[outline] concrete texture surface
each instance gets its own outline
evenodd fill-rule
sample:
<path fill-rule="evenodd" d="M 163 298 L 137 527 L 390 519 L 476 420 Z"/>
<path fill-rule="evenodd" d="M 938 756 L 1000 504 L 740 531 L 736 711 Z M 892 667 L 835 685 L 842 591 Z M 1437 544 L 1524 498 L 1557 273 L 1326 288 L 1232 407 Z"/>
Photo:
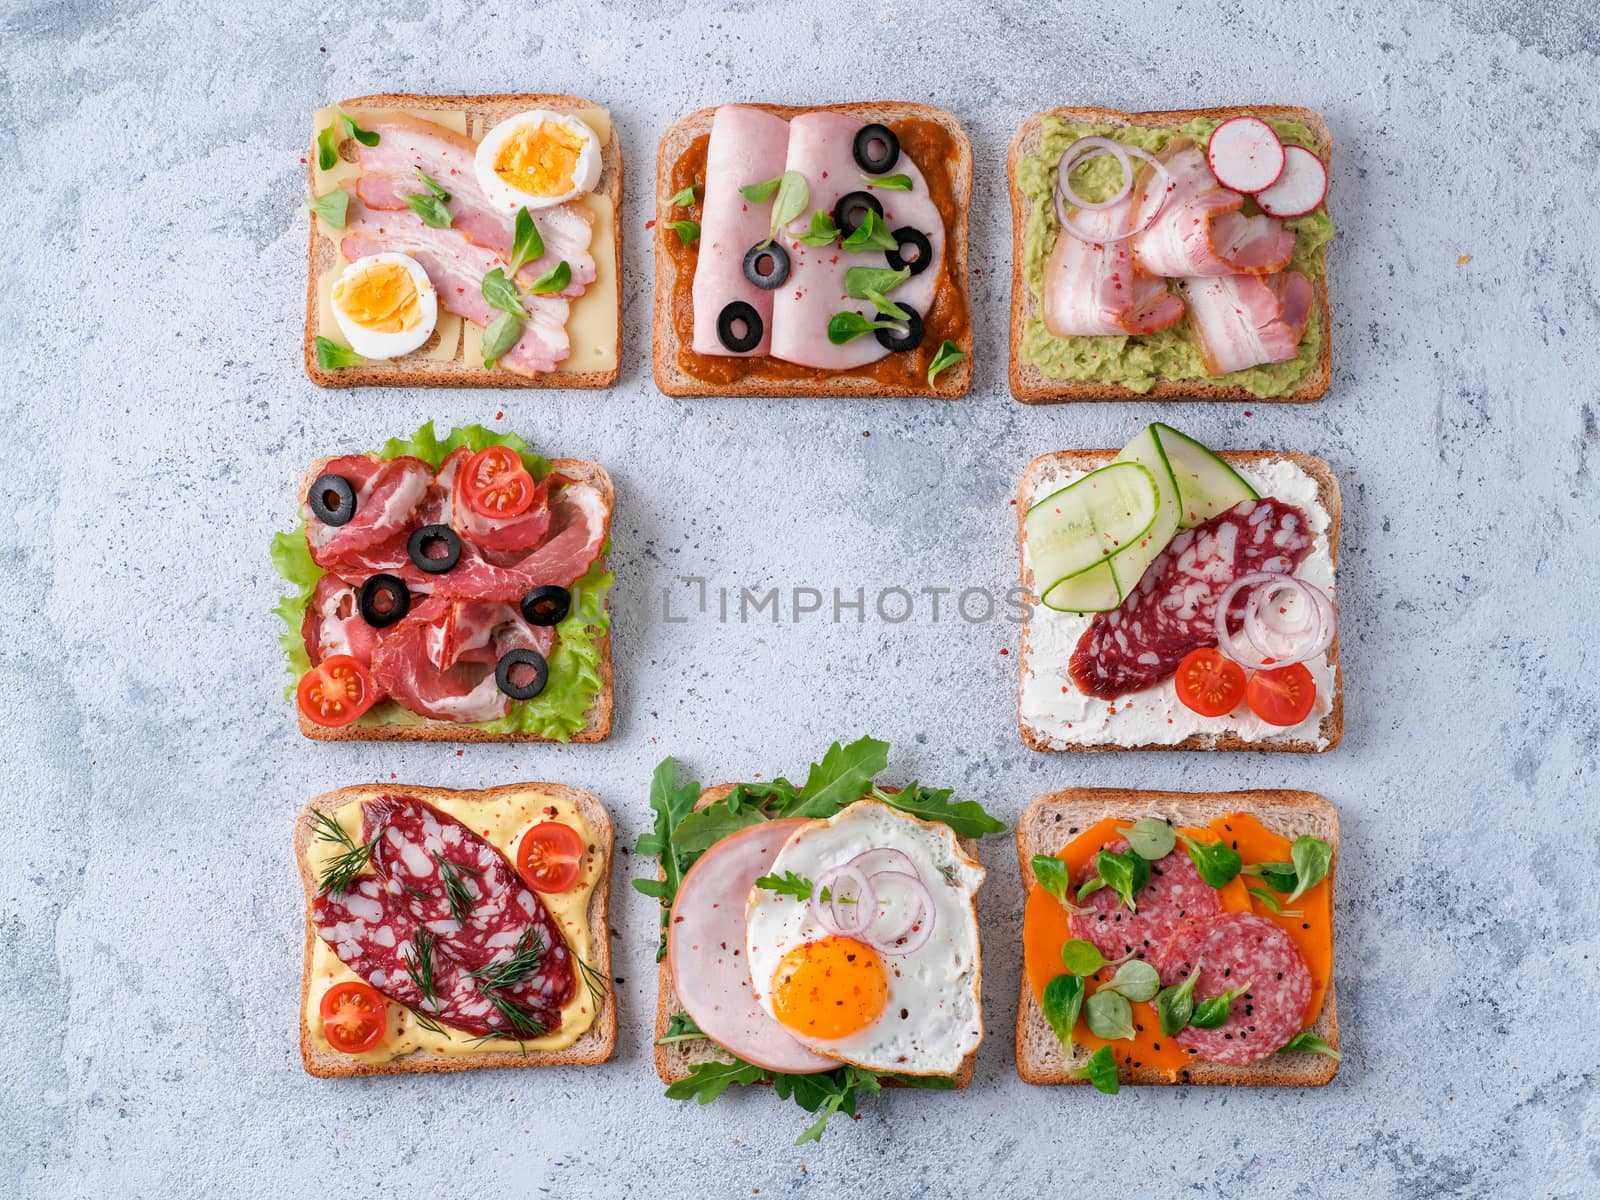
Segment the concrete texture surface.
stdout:
<path fill-rule="evenodd" d="M 870 2 L 477 5 L 441 0 L 354 5 L 7 0 L 0 15 L 0 156 L 7 183 L 0 317 L 1 412 L 11 439 L 0 607 L 0 743 L 5 751 L 0 1194 L 29 1197 L 386 1195 L 721 1196 L 1035 1195 L 1497 1197 L 1600 1196 L 1596 809 L 1600 258 L 1595 222 L 1600 22 L 1582 0 L 1064 6 Z M 654 906 L 613 873 L 623 1033 L 616 1059 L 602 1068 L 321 1083 L 302 1074 L 295 1045 L 302 904 L 288 849 L 292 816 L 317 791 L 374 778 L 468 787 L 547 777 L 592 788 L 611 805 L 624 844 L 646 827 L 649 771 L 668 752 L 705 781 L 799 770 L 831 740 L 870 733 L 892 740 L 895 774 L 955 785 L 1013 820 L 1033 794 L 1071 784 L 1312 787 L 1333 799 L 1345 820 L 1338 907 L 1343 1070 L 1326 1091 L 1034 1090 L 1018 1082 L 1011 1057 L 1021 895 L 1009 838 L 985 844 L 986 1040 L 970 1091 L 882 1096 L 816 1146 L 793 1147 L 804 1117 L 766 1093 L 730 1096 L 704 1110 L 664 1100 L 650 1068 Z M 1046 449 L 1118 444 L 1155 417 L 1219 446 L 1313 450 L 1334 463 L 1346 488 L 1341 580 L 1347 735 L 1327 757 L 1030 754 L 1014 728 L 1016 626 L 1003 621 L 884 621 L 661 619 L 661 594 L 690 574 L 730 588 L 1008 587 L 1016 564 L 1010 495 L 1023 464 Z M 570 748 L 320 745 L 299 738 L 284 702 L 267 539 L 292 521 L 291 485 L 313 455 L 370 447 L 429 418 L 515 427 L 544 449 L 604 460 L 618 479 L 618 726 L 606 745 Z M 1150 108 L 1291 101 L 1324 110 L 1334 133 L 1335 383 L 1320 405 L 1021 407 L 1004 387 L 1010 231 L 1003 170 L 1007 139 L 1025 114 L 1063 102 Z M 649 378 L 651 196 L 656 134 L 682 112 L 736 98 L 813 102 L 885 96 L 927 101 L 958 112 L 976 150 L 972 292 L 978 350 L 976 387 L 961 403 L 671 402 Z M 574 91 L 610 105 L 627 153 L 625 366 L 612 392 L 318 391 L 299 368 L 305 234 L 298 215 L 310 110 L 329 99 L 373 91 Z"/>

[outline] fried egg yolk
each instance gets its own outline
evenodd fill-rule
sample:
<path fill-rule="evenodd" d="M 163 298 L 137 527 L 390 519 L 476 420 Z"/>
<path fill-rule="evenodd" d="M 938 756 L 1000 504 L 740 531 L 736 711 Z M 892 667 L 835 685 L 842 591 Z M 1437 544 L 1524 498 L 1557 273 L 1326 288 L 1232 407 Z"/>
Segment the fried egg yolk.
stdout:
<path fill-rule="evenodd" d="M 518 129 L 498 152 L 493 165 L 496 174 L 515 189 L 533 196 L 562 196 L 573 188 L 580 154 L 586 143 L 571 130 L 550 121 Z"/>
<path fill-rule="evenodd" d="M 345 316 L 358 325 L 373 332 L 394 333 L 416 328 L 422 319 L 421 297 L 413 276 L 403 265 L 390 261 L 379 261 L 367 264 L 349 272 L 336 283 L 333 292 L 333 302 Z"/>
<path fill-rule="evenodd" d="M 878 1019 L 887 1003 L 888 981 L 879 954 L 866 944 L 847 937 L 831 936 L 796 946 L 785 954 L 772 978 L 773 1009 L 779 1021 L 797 1035 L 821 1039 L 839 1039 L 866 1029 Z"/>

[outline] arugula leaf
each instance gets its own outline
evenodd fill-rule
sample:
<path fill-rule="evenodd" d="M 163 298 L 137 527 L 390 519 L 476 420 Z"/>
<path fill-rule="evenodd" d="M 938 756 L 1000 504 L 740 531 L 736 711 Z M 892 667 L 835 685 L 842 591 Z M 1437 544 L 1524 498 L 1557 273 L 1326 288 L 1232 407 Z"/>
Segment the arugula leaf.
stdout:
<path fill-rule="evenodd" d="M 875 786 L 872 790 L 874 797 L 901 811 L 924 820 L 942 823 L 951 827 L 958 836 L 976 838 L 1006 829 L 1005 824 L 987 813 L 978 801 L 949 801 L 953 789 L 929 789 L 914 782 L 898 792 L 890 792 Z"/>
<path fill-rule="evenodd" d="M 1311 835 L 1302 835 L 1291 845 L 1291 856 L 1297 879 L 1296 887 L 1288 896 L 1286 902 L 1291 904 L 1326 877 L 1332 862 L 1332 850 L 1328 843 Z"/>
<path fill-rule="evenodd" d="M 942 342 L 929 366 L 927 377 L 930 386 L 934 386 L 937 376 L 946 369 L 965 357 L 964 352 L 951 340 L 945 338 Z"/>
<path fill-rule="evenodd" d="M 481 285 L 482 295 L 494 308 L 518 318 L 524 318 L 528 315 L 522 303 L 520 293 L 502 268 L 497 267 L 484 276 Z"/>
<path fill-rule="evenodd" d="M 335 189 L 321 196 L 311 199 L 308 204 L 311 213 L 336 228 L 343 228 L 347 222 L 348 205 L 350 198 L 348 191 L 341 189 Z"/>
<path fill-rule="evenodd" d="M 670 199 L 669 205 L 675 207 L 688 207 L 694 205 L 696 198 L 696 185 L 690 184 L 681 190 Z"/>
<path fill-rule="evenodd" d="M 493 369 L 499 359 L 516 345 L 522 335 L 522 320 L 513 314 L 502 312 L 485 330 L 481 340 L 482 361 L 485 368 Z"/>
<path fill-rule="evenodd" d="M 418 193 L 405 196 L 405 201 L 412 211 L 428 226 L 434 228 L 449 228 L 452 224 L 453 217 L 445 203 L 432 193 Z"/>
<path fill-rule="evenodd" d="M 542 257 L 545 252 L 542 236 L 527 207 L 520 207 L 515 217 L 513 249 L 507 274 L 514 278 L 523 266 Z"/>
<path fill-rule="evenodd" d="M 553 294 L 562 292 L 570 285 L 572 273 L 569 263 L 563 259 L 552 269 L 539 277 L 530 287 L 530 292 L 537 295 Z"/>
<path fill-rule="evenodd" d="M 1084 999 L 1085 985 L 1083 978 L 1069 973 L 1057 976 L 1048 983 L 1043 992 L 1041 1005 L 1044 1015 L 1061 1042 L 1068 1057 L 1074 1053 L 1073 1032 Z"/>
<path fill-rule="evenodd" d="M 799 900 L 809 900 L 814 887 L 813 881 L 789 870 L 780 875 L 768 874 L 757 879 L 754 886 L 778 895 L 787 895 Z M 823 895 L 824 902 L 830 898 L 825 888 Z"/>
<path fill-rule="evenodd" d="M 732 1063 L 704 1062 L 696 1064 L 685 1078 L 669 1085 L 665 1092 L 666 1098 L 681 1100 L 694 1099 L 701 1105 L 711 1103 L 732 1085 L 745 1085 L 763 1082 L 767 1073 L 763 1069 L 741 1061 Z"/>
<path fill-rule="evenodd" d="M 766 819 L 759 810 L 747 809 L 735 812 L 722 804 L 715 804 L 690 813 L 680 821 L 673 833 L 673 842 L 679 853 L 696 857 L 726 836 L 762 822 Z"/>
<path fill-rule="evenodd" d="M 662 900 L 661 930 L 657 962 L 666 955 L 666 932 L 670 919 L 670 908 L 686 867 L 673 840 L 674 832 L 681 821 L 692 812 L 701 790 L 699 784 L 691 780 L 680 787 L 676 782 L 676 762 L 669 756 L 659 763 L 653 775 L 649 802 L 655 817 L 654 830 L 640 836 L 637 845 L 637 853 L 658 857 L 664 880 L 634 879 L 635 890 Z"/>
<path fill-rule="evenodd" d="M 750 202 L 759 204 L 767 201 L 779 187 L 782 181 L 782 177 L 778 177 L 766 181 L 745 185 L 738 189 L 743 197 Z"/>
<path fill-rule="evenodd" d="M 1341 1053 L 1320 1037 L 1308 1029 L 1296 1034 L 1277 1053 L 1308 1053 L 1325 1055 L 1339 1061 L 1342 1057 Z"/>
<path fill-rule="evenodd" d="M 843 249 L 854 251 L 861 250 L 897 250 L 899 244 L 882 219 L 875 210 L 868 209 L 862 222 L 841 244 Z"/>
<path fill-rule="evenodd" d="M 830 213 L 819 210 L 812 213 L 810 229 L 806 233 L 796 236 L 795 240 L 811 247 L 818 248 L 826 247 L 839 237 L 840 232 Z"/>
<path fill-rule="evenodd" d="M 690 220 L 674 220 L 665 223 L 667 227 L 677 234 L 682 245 L 686 246 L 697 240 L 700 236 L 701 227 L 697 222 Z"/>
<path fill-rule="evenodd" d="M 847 269 L 845 277 L 846 295 L 854 299 L 870 299 L 873 292 L 885 296 L 912 276 L 909 268 L 895 269 L 853 266 Z"/>
<path fill-rule="evenodd" d="M 876 775 L 886 769 L 889 745 L 886 741 L 865 737 L 845 746 L 838 742 L 832 744 L 818 763 L 812 764 L 795 804 L 784 807 L 783 816 L 828 817 L 866 795 Z"/>
<path fill-rule="evenodd" d="M 318 365 L 327 371 L 364 364 L 366 360 L 352 349 L 334 342 L 324 336 L 316 336 L 315 341 L 315 348 Z"/>
<path fill-rule="evenodd" d="M 317 132 L 316 143 L 319 168 L 324 171 L 332 170 L 337 164 L 339 159 L 337 148 L 340 140 L 337 121 Z"/>
<path fill-rule="evenodd" d="M 415 168 L 417 175 L 428 191 L 441 202 L 449 202 L 452 195 L 419 167 Z"/>
<path fill-rule="evenodd" d="M 1103 1094 L 1114 1095 L 1118 1093 L 1120 1087 L 1113 1054 L 1109 1046 L 1103 1046 L 1094 1052 L 1082 1067 L 1074 1068 L 1071 1073 L 1076 1078 L 1085 1080 Z"/>
<path fill-rule="evenodd" d="M 913 188 L 913 182 L 909 175 L 900 173 L 885 176 L 875 177 L 863 174 L 862 177 L 866 182 L 869 189 L 875 188 L 885 190 L 910 192 Z"/>
<path fill-rule="evenodd" d="M 693 1040 L 706 1040 L 707 1036 L 687 1013 L 681 1011 L 671 1015 L 667 1028 L 661 1037 L 656 1039 L 655 1044 L 660 1045 Z"/>
<path fill-rule="evenodd" d="M 804 211 L 809 200 L 809 187 L 805 176 L 797 171 L 786 171 L 781 178 L 773 205 L 768 242 L 775 238 L 780 230 Z"/>

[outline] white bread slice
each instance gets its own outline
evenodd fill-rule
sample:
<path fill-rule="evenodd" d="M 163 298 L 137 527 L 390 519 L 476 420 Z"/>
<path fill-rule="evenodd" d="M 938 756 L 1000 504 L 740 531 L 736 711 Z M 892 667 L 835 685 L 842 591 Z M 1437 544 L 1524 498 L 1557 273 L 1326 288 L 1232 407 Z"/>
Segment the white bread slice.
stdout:
<path fill-rule="evenodd" d="M 695 1066 L 704 1062 L 732 1063 L 735 1058 L 710 1039 L 699 1039 L 662 1044 L 658 1040 L 664 1036 L 673 1015 L 683 1010 L 675 990 L 668 961 L 663 956 L 658 967 L 658 999 L 655 1022 L 654 1060 L 657 1073 L 664 1084 L 670 1085 L 687 1077 Z M 963 1063 L 951 1077 L 957 1089 L 964 1088 L 970 1083 L 974 1073 L 976 1048 L 963 1059 Z M 737 784 L 727 783 L 704 789 L 695 807 L 701 809 L 725 797 Z M 968 856 L 978 859 L 976 840 L 960 837 L 957 842 Z M 891 1082 L 885 1086 L 905 1086 Z"/>
<path fill-rule="evenodd" d="M 316 741 L 427 741 L 465 743 L 514 742 L 550 742 L 554 740 L 529 733 L 494 732 L 454 722 L 428 719 L 401 724 L 355 724 L 331 729 L 310 721 L 295 709 L 301 734 Z M 593 743 L 605 740 L 610 734 L 614 711 L 614 684 L 610 625 L 599 636 L 599 668 L 603 686 L 590 707 L 585 726 L 571 737 L 571 743 Z M 615 511 L 615 487 L 608 472 L 598 462 L 570 459 L 551 459 L 551 470 L 569 479 L 590 483 L 600 492 L 608 509 Z M 332 457 L 322 457 L 313 462 L 302 476 L 295 497 L 295 512 L 315 479 L 321 474 Z M 605 609 L 611 609 L 608 596 Z"/>
<path fill-rule="evenodd" d="M 1074 788 L 1038 796 L 1025 810 L 1016 830 L 1017 854 L 1025 892 L 1036 882 L 1030 861 L 1035 854 L 1054 855 L 1082 830 L 1107 816 L 1132 821 L 1147 815 L 1163 816 L 1177 826 L 1201 826 L 1230 813 L 1250 813 L 1266 828 L 1288 838 L 1308 834 L 1324 839 L 1335 852 L 1327 878 L 1332 905 L 1340 837 L 1339 819 L 1332 805 L 1316 792 L 1286 790 L 1258 790 L 1220 793 L 1192 793 L 1103 788 Z M 1278 1054 L 1244 1066 L 1197 1060 L 1180 1071 L 1179 1083 L 1242 1086 L 1322 1086 L 1334 1078 L 1339 1062 L 1322 1054 Z M 1081 1083 L 1069 1073 L 1086 1062 L 1089 1053 L 1081 1049 L 1070 1058 L 1040 1009 L 1024 971 L 1021 981 L 1016 1027 L 1017 1073 L 1032 1085 Z M 1313 1031 L 1337 1050 L 1336 970 L 1331 978 Z M 1119 1068 L 1120 1082 L 1141 1085 L 1171 1084 L 1162 1070 Z"/>
<path fill-rule="evenodd" d="M 1046 116 L 1088 124 L 1128 124 L 1156 128 L 1181 125 L 1200 117 L 1264 116 L 1297 122 L 1313 132 L 1324 164 L 1331 161 L 1333 139 L 1321 114 L 1307 108 L 1283 105 L 1254 105 L 1165 112 L 1132 113 L 1093 107 L 1060 107 L 1030 116 L 1013 136 L 1008 156 L 1008 175 L 1013 220 L 1012 295 L 1009 366 L 1010 385 L 1015 398 L 1027 404 L 1078 401 L 1186 399 L 1247 401 L 1253 403 L 1303 403 L 1321 399 L 1331 383 L 1332 327 L 1325 268 L 1315 280 L 1315 315 L 1320 324 L 1322 340 L 1318 364 L 1288 394 L 1259 398 L 1242 387 L 1197 379 L 1159 380 L 1146 393 L 1114 384 L 1050 379 L 1021 357 L 1021 343 L 1027 322 L 1039 313 L 1039 301 L 1023 276 L 1024 239 L 1032 202 L 1017 186 L 1016 170 L 1019 159 L 1037 154 Z M 1318 254 L 1325 267 L 1326 246 Z"/>
<path fill-rule="evenodd" d="M 535 388 L 604 388 L 616 384 L 621 356 L 621 298 L 623 158 L 615 125 L 601 148 L 602 172 L 594 192 L 610 198 L 612 211 L 614 279 L 598 278 L 591 287 L 611 290 L 618 313 L 615 352 L 611 368 L 590 371 L 560 370 L 529 377 L 501 369 L 491 370 L 466 359 L 460 346 L 452 360 L 439 362 L 409 356 L 330 370 L 318 365 L 315 347 L 319 318 L 318 279 L 341 261 L 337 248 L 318 234 L 316 220 L 310 220 L 307 294 L 303 354 L 306 371 L 314 383 L 326 388 L 365 386 Z M 469 120 L 495 122 L 538 107 L 561 113 L 579 113 L 604 107 L 575 96 L 560 94 L 504 94 L 449 96 L 409 94 L 375 94 L 339 102 L 343 109 L 398 109 L 415 112 L 465 113 Z M 315 158 L 308 156 L 308 186 L 315 188 Z"/>
<path fill-rule="evenodd" d="M 523 783 L 476 791 L 406 786 L 390 783 L 347 787 L 315 797 L 295 821 L 293 840 L 295 858 L 306 897 L 303 984 L 299 1003 L 300 1049 L 306 1073 L 320 1078 L 453 1072 L 486 1068 L 591 1065 L 607 1061 L 615 1050 L 618 1028 L 615 988 L 609 987 L 602 1009 L 589 1029 L 573 1045 L 559 1051 L 500 1052 L 458 1055 L 419 1051 L 387 1063 L 367 1063 L 317 1046 L 304 1014 L 312 978 L 313 952 L 319 937 L 310 915 L 317 887 L 310 870 L 308 850 L 315 836 L 312 812 L 331 813 L 352 802 L 372 800 L 384 795 L 402 795 L 433 803 L 444 799 L 489 804 L 505 796 L 535 791 L 571 802 L 593 831 L 603 862 L 601 874 L 591 895 L 586 916 L 592 936 L 597 969 L 609 980 L 612 973 L 608 908 L 615 832 L 607 810 L 592 793 L 554 783 Z"/>
<path fill-rule="evenodd" d="M 1343 736 L 1343 692 L 1337 633 L 1327 653 L 1337 687 L 1331 708 L 1322 720 L 1319 732 L 1325 742 L 1324 746 L 1308 740 L 1247 741 L 1233 734 L 1196 733 L 1176 744 L 1153 743 L 1134 746 L 1107 744 L 1079 744 L 1063 741 L 1026 723 L 1021 716 L 1021 691 L 1026 678 L 1031 646 L 1029 621 L 1023 624 L 1019 673 L 1019 728 L 1025 744 L 1036 751 L 1219 750 L 1248 750 L 1300 753 L 1324 753 L 1337 747 Z M 1318 482 L 1318 500 L 1329 516 L 1327 535 L 1330 556 L 1337 567 L 1342 513 L 1342 494 L 1331 466 L 1321 458 L 1297 452 L 1259 451 L 1217 451 L 1217 456 L 1234 466 L 1285 460 L 1293 462 Z M 1025 519 L 1037 474 L 1051 464 L 1086 471 L 1104 466 L 1118 451 L 1098 449 L 1063 451 L 1039 456 L 1024 470 L 1015 499 L 1022 587 L 1027 594 L 1033 595 L 1033 579 L 1022 550 L 1026 542 Z"/>
<path fill-rule="evenodd" d="M 914 352 L 921 367 L 909 382 L 886 383 L 874 377 L 874 365 L 847 371 L 817 371 L 780 363 L 781 371 L 773 374 L 743 374 L 729 383 L 708 382 L 685 370 L 680 361 L 692 328 L 692 312 L 678 312 L 675 300 L 681 273 L 692 279 L 694 257 L 674 245 L 680 241 L 666 223 L 672 197 L 694 180 L 679 181 L 678 166 L 698 140 L 709 136 L 715 108 L 702 109 L 686 116 L 667 129 L 659 142 L 654 216 L 656 278 L 653 350 L 654 373 L 659 390 L 671 396 L 923 396 L 954 399 L 966 395 L 972 380 L 973 339 L 968 290 L 968 217 L 972 180 L 972 149 L 957 119 L 950 113 L 923 104 L 887 101 L 815 106 L 760 104 L 749 105 L 787 119 L 821 108 L 888 124 L 911 118 L 933 121 L 948 133 L 956 152 L 948 164 L 949 190 L 960 218 L 947 230 L 946 279 L 938 305 L 959 310 L 955 340 L 965 356 L 928 385 L 925 372 L 942 339 L 933 331 Z M 941 174 L 929 163 L 918 163 L 933 187 Z M 745 361 L 725 358 L 722 363 Z"/>

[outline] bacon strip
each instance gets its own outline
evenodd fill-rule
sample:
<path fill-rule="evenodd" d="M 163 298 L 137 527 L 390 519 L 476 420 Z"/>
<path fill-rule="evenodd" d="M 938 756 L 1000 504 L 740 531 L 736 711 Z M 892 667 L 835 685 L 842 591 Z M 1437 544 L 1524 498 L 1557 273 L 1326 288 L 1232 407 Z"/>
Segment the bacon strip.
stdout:
<path fill-rule="evenodd" d="M 1045 327 L 1058 336 L 1128 335 L 1153 333 L 1177 323 L 1184 316 L 1184 302 L 1168 290 L 1163 279 L 1144 273 L 1134 262 L 1127 240 L 1105 243 L 1086 242 L 1063 229 L 1045 266 L 1043 308 Z M 1071 219 L 1085 232 L 1108 237 L 1128 229 L 1133 202 L 1131 195 L 1119 204 L 1100 211 L 1078 210 Z"/>
<path fill-rule="evenodd" d="M 1311 282 L 1299 272 L 1286 272 L 1263 278 L 1247 275 L 1183 279 L 1178 284 L 1185 294 L 1203 365 L 1209 375 L 1216 376 L 1266 363 L 1288 362 L 1295 358 L 1315 299 Z"/>
<path fill-rule="evenodd" d="M 340 246 L 343 257 L 350 262 L 369 255 L 388 252 L 410 253 L 427 272 L 446 310 L 486 328 L 499 314 L 482 295 L 482 281 L 489 272 L 507 264 L 496 252 L 475 246 L 453 229 L 433 229 L 410 211 L 375 212 L 355 204 Z M 530 314 L 519 340 L 498 362 L 508 370 L 525 375 L 548 373 L 569 356 L 572 348 L 565 327 L 571 306 L 567 300 L 553 296 L 528 296 L 524 302 Z"/>
<path fill-rule="evenodd" d="M 369 209 L 392 211 L 407 210 L 406 197 L 426 190 L 416 172 L 424 172 L 452 195 L 447 205 L 452 215 L 452 228 L 474 245 L 491 250 L 509 263 L 514 241 L 514 214 L 500 211 L 479 187 L 475 166 L 476 145 L 465 137 L 433 123 L 401 114 L 373 118 L 370 128 L 380 135 L 377 146 L 358 146 L 362 176 L 356 185 L 359 197 Z M 517 278 L 526 286 L 564 260 L 572 270 L 572 283 L 560 294 L 576 299 L 597 278 L 596 264 L 589 250 L 592 234 L 592 216 L 583 205 L 571 204 L 529 212 L 544 241 L 545 254 L 524 267 Z"/>
<path fill-rule="evenodd" d="M 1160 155 L 1170 177 L 1165 206 L 1150 226 L 1130 240 L 1133 257 L 1143 271 L 1157 276 L 1186 277 L 1274 273 L 1289 265 L 1296 238 L 1276 217 L 1243 215 L 1244 196 L 1222 187 L 1213 175 L 1200 148 L 1181 143 Z M 1142 222 L 1162 199 L 1153 167 L 1143 166 L 1133 193 L 1138 197 L 1135 220 Z"/>

